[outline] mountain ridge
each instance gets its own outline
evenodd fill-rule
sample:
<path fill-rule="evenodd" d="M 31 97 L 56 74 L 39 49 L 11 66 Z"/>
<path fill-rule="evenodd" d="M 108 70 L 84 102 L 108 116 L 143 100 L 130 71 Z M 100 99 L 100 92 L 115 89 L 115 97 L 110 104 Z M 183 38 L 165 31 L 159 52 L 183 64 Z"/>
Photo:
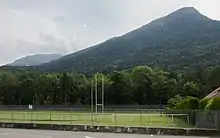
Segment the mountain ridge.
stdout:
<path fill-rule="evenodd" d="M 11 63 L 7 64 L 9 66 L 33 66 L 38 65 L 49 62 L 53 60 L 55 60 L 62 57 L 62 55 L 58 54 L 34 54 L 32 55 L 28 55 L 20 58 Z"/>
<path fill-rule="evenodd" d="M 197 66 L 206 67 L 213 66 L 220 63 L 218 51 L 220 52 L 219 44 L 220 30 L 220 22 L 211 19 L 201 14 L 195 8 L 187 7 L 175 11 L 165 16 L 155 20 L 150 23 L 121 36 L 112 38 L 104 42 L 78 52 L 73 53 L 56 60 L 35 67 L 43 71 L 69 71 L 73 70 L 78 72 L 87 73 L 110 71 L 117 69 L 121 69 L 128 68 L 139 65 L 146 65 L 176 70 L 189 68 Z M 215 61 L 211 61 L 210 57 L 217 59 Z M 214 48 L 217 52 L 213 52 Z M 209 56 L 211 52 L 212 56 Z"/>

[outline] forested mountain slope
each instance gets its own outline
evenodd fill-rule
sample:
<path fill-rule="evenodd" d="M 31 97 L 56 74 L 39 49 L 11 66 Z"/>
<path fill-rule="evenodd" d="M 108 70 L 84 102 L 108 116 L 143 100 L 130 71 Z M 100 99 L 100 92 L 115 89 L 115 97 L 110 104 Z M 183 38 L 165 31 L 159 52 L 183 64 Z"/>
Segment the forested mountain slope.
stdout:
<path fill-rule="evenodd" d="M 7 65 L 14 66 L 31 66 L 38 65 L 49 62 L 53 60 L 57 60 L 57 59 L 62 57 L 61 55 L 57 54 L 37 54 L 33 55 L 29 55 L 16 60 L 12 63 L 11 63 Z"/>
<path fill-rule="evenodd" d="M 46 71 L 68 71 L 73 70 L 84 73 L 90 73 L 106 71 L 111 71 L 117 69 L 123 69 L 133 67 L 139 65 L 145 65 L 173 70 L 193 69 L 197 67 L 204 68 L 215 66 L 220 63 L 220 22 L 218 21 L 212 20 L 198 12 L 197 10 L 191 7 L 187 7 L 178 10 L 166 16 L 153 21 L 152 22 L 137 29 L 122 36 L 110 39 L 102 43 L 84 50 L 64 56 L 60 59 L 38 66 L 37 68 Z"/>

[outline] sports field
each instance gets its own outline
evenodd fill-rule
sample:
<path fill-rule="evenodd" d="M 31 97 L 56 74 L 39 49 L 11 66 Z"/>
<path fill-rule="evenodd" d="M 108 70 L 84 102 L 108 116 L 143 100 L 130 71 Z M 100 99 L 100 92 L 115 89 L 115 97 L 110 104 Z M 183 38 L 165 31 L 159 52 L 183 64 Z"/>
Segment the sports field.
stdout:
<path fill-rule="evenodd" d="M 162 127 L 182 127 L 186 128 L 191 127 L 193 126 L 189 124 L 181 119 L 174 117 L 177 115 L 172 115 L 172 114 L 168 116 L 167 114 L 153 113 L 141 113 L 143 114 L 137 113 L 94 113 L 92 114 L 88 112 L 60 111 L 29 111 L 31 110 L 25 111 L 18 111 L 13 110 L 9 111 L 0 111 L 0 122 L 4 122 L 17 123 L 21 122 L 26 123 L 30 123 L 51 124 L 80 124 L 97 125 L 118 126 L 141 126 Z M 186 115 L 182 115 L 182 117 L 187 117 Z"/>

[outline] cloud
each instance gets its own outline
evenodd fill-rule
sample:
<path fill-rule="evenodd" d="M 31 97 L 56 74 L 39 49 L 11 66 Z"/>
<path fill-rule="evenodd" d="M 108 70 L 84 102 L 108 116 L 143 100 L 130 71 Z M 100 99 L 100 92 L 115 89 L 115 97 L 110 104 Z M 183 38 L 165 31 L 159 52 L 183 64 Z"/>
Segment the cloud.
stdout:
<path fill-rule="evenodd" d="M 0 38 L 0 63 L 8 62 L 13 60 L 18 57 L 24 56 L 30 54 L 47 52 L 48 53 L 67 53 L 70 51 L 74 50 L 74 40 L 71 40 L 71 37 L 61 34 L 60 29 L 57 25 L 51 18 L 43 17 L 30 13 L 16 10 L 8 8 L 8 9 L 1 10 L 0 15 L 1 20 L 0 25 L 0 31 L 1 29 Z M 6 56 L 5 53 L 9 53 Z"/>
<path fill-rule="evenodd" d="M 45 0 L 39 0 L 35 1 L 25 0 L 0 0 L 0 20 L 1 18 L 0 27 L 0 64 L 8 63 L 18 58 L 29 54 L 40 53 L 61 53 L 63 54 L 73 52 L 90 46 L 101 42 L 111 37 L 120 35 L 146 24 L 152 20 L 165 15 L 175 10 L 185 6 L 195 6 L 201 12 L 214 19 L 220 19 L 220 15 L 218 11 L 218 6 L 220 3 L 218 0 L 168 0 L 164 1 L 158 0 L 103 0 Z"/>
<path fill-rule="evenodd" d="M 88 25 L 86 24 L 81 25 L 85 28 L 88 28 Z"/>
<path fill-rule="evenodd" d="M 3 33 L 2 32 L 1 37 L 9 37 L 15 39 L 21 39 L 26 41 L 37 42 L 39 41 L 38 36 L 41 33 L 48 33 L 56 35 L 59 33 L 56 27 L 56 24 L 49 19 L 40 17 L 36 15 L 19 11 L 8 9 L 6 10 L 1 10 L 0 14 L 1 20 L 1 24 L 0 28 Z"/>

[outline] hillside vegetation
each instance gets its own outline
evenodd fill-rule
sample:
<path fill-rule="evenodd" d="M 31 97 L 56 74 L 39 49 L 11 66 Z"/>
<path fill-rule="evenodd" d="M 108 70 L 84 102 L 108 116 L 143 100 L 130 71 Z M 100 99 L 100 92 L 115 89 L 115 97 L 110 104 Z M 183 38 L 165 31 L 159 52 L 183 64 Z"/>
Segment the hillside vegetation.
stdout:
<path fill-rule="evenodd" d="M 141 65 L 145 65 L 162 68 L 168 70 L 192 70 L 196 68 L 200 68 L 204 69 L 218 65 L 220 62 L 220 22 L 218 21 L 212 20 L 201 14 L 195 9 L 191 7 L 187 7 L 178 10 L 166 16 L 153 21 L 152 22 L 124 35 L 110 39 L 105 42 L 81 51 L 67 55 L 57 60 L 38 66 L 37 68 L 43 71 L 73 71 L 89 74 L 97 72 L 110 72 L 116 69 L 125 69 Z"/>
<path fill-rule="evenodd" d="M 57 54 L 37 54 L 33 55 L 30 55 L 20 58 L 16 60 L 12 63 L 8 64 L 10 66 L 32 66 L 39 65 L 45 63 L 47 63 L 51 61 L 56 60 L 62 57 L 61 55 Z"/>
<path fill-rule="evenodd" d="M 102 74 L 98 73 L 91 76 L 87 76 L 83 74 L 73 73 L 44 73 L 35 71 L 19 70 L 10 70 L 0 69 L 0 103 L 6 105 L 26 105 L 30 104 L 39 105 L 61 105 L 65 104 L 72 105 L 86 105 L 90 104 L 91 98 L 91 82 L 95 82 L 95 75 L 98 79 L 98 92 L 99 94 L 98 101 L 101 102 L 101 75 L 104 75 L 104 80 L 105 104 L 110 105 L 128 105 L 137 104 L 141 105 L 152 104 L 167 104 L 170 98 L 174 97 L 175 95 L 186 96 L 191 96 L 201 98 L 205 97 L 208 93 L 217 88 L 220 83 L 219 77 L 220 73 L 220 68 L 215 68 L 202 72 L 188 72 L 184 74 L 168 72 L 157 68 L 153 68 L 145 66 L 138 66 L 129 70 L 115 71 L 108 74 Z"/>

